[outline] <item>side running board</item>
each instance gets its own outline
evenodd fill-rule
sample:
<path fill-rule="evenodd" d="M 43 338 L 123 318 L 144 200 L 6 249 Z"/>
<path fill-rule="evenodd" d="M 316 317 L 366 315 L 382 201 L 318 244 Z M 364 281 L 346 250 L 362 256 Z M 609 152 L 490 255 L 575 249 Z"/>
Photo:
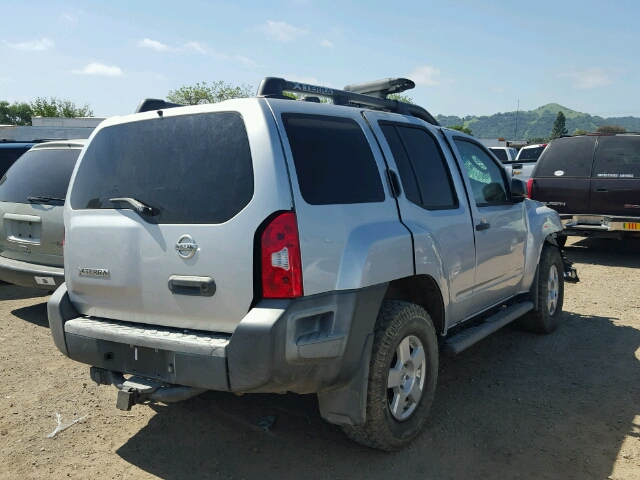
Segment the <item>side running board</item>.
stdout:
<path fill-rule="evenodd" d="M 533 309 L 533 303 L 527 301 L 510 306 L 487 318 L 483 324 L 467 329 L 456 335 L 446 340 L 443 350 L 444 353 L 450 356 L 456 355 L 511 322 Z"/>

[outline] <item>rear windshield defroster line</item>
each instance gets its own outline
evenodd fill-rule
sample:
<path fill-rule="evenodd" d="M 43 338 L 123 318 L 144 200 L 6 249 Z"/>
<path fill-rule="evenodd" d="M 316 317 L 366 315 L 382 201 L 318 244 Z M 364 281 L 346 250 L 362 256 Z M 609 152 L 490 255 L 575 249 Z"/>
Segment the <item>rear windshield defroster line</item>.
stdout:
<path fill-rule="evenodd" d="M 225 112 L 165 117 L 116 125 L 99 131 L 89 145 L 79 166 L 70 194 L 71 208 L 76 209 L 132 209 L 128 203 L 109 201 L 118 198 L 132 198 L 146 205 L 157 207 L 161 213 L 153 219 L 161 224 L 218 224 L 230 220 L 249 203 L 254 194 L 254 175 L 248 138 L 243 119 L 238 113 Z"/>
<path fill-rule="evenodd" d="M 72 173 L 81 150 L 77 149 L 43 149 L 30 151 L 21 156 L 9 169 L 0 180 L 0 201 L 16 203 L 30 203 L 30 198 L 40 197 L 40 201 L 48 202 L 52 204 L 62 204 L 66 195 Z"/>

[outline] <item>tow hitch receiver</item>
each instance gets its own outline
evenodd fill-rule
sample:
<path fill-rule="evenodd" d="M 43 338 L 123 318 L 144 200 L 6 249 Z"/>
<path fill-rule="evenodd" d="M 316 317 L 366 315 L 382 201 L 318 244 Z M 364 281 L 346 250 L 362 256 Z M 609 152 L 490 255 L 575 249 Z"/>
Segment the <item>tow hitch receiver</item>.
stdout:
<path fill-rule="evenodd" d="M 109 385 L 113 384 L 119 390 L 117 398 L 116 407 L 121 410 L 128 411 L 135 405 L 149 401 L 169 403 L 185 400 L 204 392 L 207 389 L 201 388 L 177 385 L 172 385 L 140 377 L 133 376 L 126 380 L 122 373 L 108 370 L 96 367 L 91 367 L 90 372 L 91 378 L 99 385 Z"/>

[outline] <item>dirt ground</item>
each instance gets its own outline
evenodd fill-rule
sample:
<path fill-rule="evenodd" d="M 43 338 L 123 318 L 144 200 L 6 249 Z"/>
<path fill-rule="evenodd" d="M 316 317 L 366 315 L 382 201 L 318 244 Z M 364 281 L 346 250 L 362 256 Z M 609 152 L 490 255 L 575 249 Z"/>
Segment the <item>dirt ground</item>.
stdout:
<path fill-rule="evenodd" d="M 619 241 L 570 240 L 566 252 L 578 268 L 581 283 L 567 286 L 562 326 L 552 335 L 528 334 L 506 327 L 453 359 L 443 358 L 435 401 L 424 433 L 402 452 L 390 454 L 367 449 L 349 441 L 338 427 L 323 422 L 319 415 L 315 395 L 236 395 L 210 392 L 176 405 L 135 406 L 130 413 L 115 409 L 116 391 L 113 387 L 97 387 L 89 378 L 87 366 L 69 360 L 56 350 L 49 334 L 46 310 L 47 296 L 35 290 L 0 284 L 0 478 L 206 478 L 237 479 L 270 478 L 393 479 L 407 475 L 423 479 L 524 478 L 575 479 L 640 479 L 640 240 Z M 57 425 L 55 414 L 60 413 L 63 424 L 87 416 L 53 438 L 47 438 Z M 256 425 L 264 416 L 275 415 L 274 426 L 266 432 Z"/>

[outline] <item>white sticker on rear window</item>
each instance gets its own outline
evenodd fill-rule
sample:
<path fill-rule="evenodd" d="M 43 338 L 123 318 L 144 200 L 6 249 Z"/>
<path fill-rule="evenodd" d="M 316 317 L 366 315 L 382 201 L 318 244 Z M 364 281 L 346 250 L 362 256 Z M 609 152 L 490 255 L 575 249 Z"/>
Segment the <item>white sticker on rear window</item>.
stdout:
<path fill-rule="evenodd" d="M 563 176 L 565 172 L 561 170 L 558 170 L 554 172 L 554 175 L 557 176 Z"/>
<path fill-rule="evenodd" d="M 40 285 L 51 285 L 55 286 L 55 281 L 53 277 L 43 277 L 35 276 L 36 283 Z"/>

